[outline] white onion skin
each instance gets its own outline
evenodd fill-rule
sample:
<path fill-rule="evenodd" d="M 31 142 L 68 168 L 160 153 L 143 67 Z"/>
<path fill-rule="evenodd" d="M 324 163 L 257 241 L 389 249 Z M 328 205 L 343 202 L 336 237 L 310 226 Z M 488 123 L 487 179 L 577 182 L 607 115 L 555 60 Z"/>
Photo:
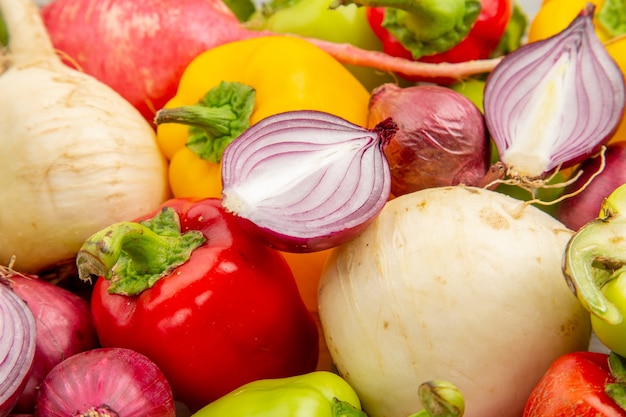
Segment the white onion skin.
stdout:
<path fill-rule="evenodd" d="M 458 386 L 466 400 L 465 417 L 517 417 L 521 415 L 528 395 L 554 359 L 565 352 L 588 349 L 590 334 L 589 316 L 569 289 L 561 271 L 561 260 L 572 231 L 547 214 L 532 206 L 520 210 L 522 202 L 499 193 L 473 187 L 454 186 L 427 189 L 402 196 L 390 201 L 370 227 L 353 241 L 332 251 L 322 274 L 319 291 L 319 314 L 329 351 L 341 375 L 354 387 L 370 417 L 405 417 L 421 409 L 417 393 L 418 384 L 428 380 L 444 379 Z"/>
<path fill-rule="evenodd" d="M 98 230 L 118 221 L 130 220 L 155 208 L 169 196 L 166 163 L 155 142 L 153 130 L 133 107 L 107 87 L 78 72 L 62 76 L 59 72 L 39 67 L 11 67 L 0 79 L 0 124 L 3 128 L 0 144 L 0 261 L 8 262 L 12 254 L 16 256 L 15 269 L 28 273 L 35 273 L 62 260 L 73 257 L 86 238 Z"/>

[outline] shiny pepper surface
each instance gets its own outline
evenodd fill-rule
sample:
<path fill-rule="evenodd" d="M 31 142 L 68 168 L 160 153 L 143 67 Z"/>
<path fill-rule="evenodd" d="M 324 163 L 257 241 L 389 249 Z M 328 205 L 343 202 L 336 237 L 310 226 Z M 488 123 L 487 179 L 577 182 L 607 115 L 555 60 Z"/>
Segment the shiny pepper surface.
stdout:
<path fill-rule="evenodd" d="M 320 371 L 287 378 L 260 380 L 244 385 L 198 411 L 191 417 L 342 417 L 367 417 L 361 410 L 359 398 L 350 385 L 338 375 L 330 372 Z"/>
<path fill-rule="evenodd" d="M 97 334 L 103 346 L 128 348 L 144 354 L 157 364 L 170 383 L 176 399 L 195 410 L 244 384 L 258 379 L 286 377 L 314 371 L 319 353 L 317 327 L 300 296 L 291 271 L 282 256 L 245 232 L 233 215 L 225 212 L 219 199 L 173 199 L 164 203 L 160 210 L 135 221 L 115 224 L 95 234 L 86 241 L 76 259 L 82 279 L 97 278 L 91 298 L 92 313 Z"/>
<path fill-rule="evenodd" d="M 285 111 L 306 109 L 324 111 L 338 116 L 365 127 L 368 112 L 369 92 L 345 67 L 324 51 L 304 40 L 283 36 L 268 36 L 233 42 L 206 51 L 191 62 L 181 78 L 177 94 L 166 104 L 165 109 L 197 104 L 204 95 L 223 81 L 240 83 L 253 88 L 255 93 L 254 107 L 249 118 L 250 125 L 268 116 Z M 189 126 L 176 123 L 166 123 L 157 125 L 157 140 L 161 149 L 170 161 L 169 172 L 170 186 L 175 197 L 221 197 L 221 174 L 219 164 L 222 156 L 219 152 L 207 159 L 202 159 L 186 146 L 189 135 Z"/>

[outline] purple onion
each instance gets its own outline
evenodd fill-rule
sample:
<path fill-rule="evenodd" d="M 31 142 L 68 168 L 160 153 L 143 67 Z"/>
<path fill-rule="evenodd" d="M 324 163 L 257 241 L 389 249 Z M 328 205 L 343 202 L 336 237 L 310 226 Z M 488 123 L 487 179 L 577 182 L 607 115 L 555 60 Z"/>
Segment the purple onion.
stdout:
<path fill-rule="evenodd" d="M 15 293 L 27 303 L 35 318 L 37 331 L 36 346 L 33 368 L 26 385 L 15 407 L 13 412 L 32 413 L 34 409 L 35 401 L 39 386 L 49 371 L 64 359 L 80 352 L 98 347 L 98 342 L 88 302 L 84 299 L 73 293 L 52 283 L 31 275 L 24 275 L 9 271 L 7 276 Z"/>
<path fill-rule="evenodd" d="M 490 144 L 482 113 L 468 98 L 449 88 L 432 85 L 411 86 L 402 88 L 394 84 L 383 84 L 372 92 L 369 108 L 368 124 L 373 125 L 391 116 L 398 127 L 398 131 L 384 149 L 390 167 L 391 177 L 391 194 L 398 196 L 427 188 L 462 184 L 470 186 L 480 186 L 488 171 L 490 160 Z"/>
<path fill-rule="evenodd" d="M 35 318 L 26 304 L 10 287 L 7 280 L 4 276 L 0 276 L 0 417 L 5 417 L 11 412 L 20 395 L 23 390 L 33 365 L 36 342 L 36 329 Z"/>
<path fill-rule="evenodd" d="M 611 136 L 623 114 L 626 96 L 623 76 L 619 68 L 596 35 L 593 24 L 594 6 L 590 3 L 566 29 L 550 38 L 525 45 L 504 57 L 487 78 L 484 94 L 484 108 L 487 127 L 497 147 L 501 162 L 505 164 L 510 177 L 534 179 L 541 178 L 558 167 L 566 167 L 582 161 L 598 150 Z"/>
<path fill-rule="evenodd" d="M 158 367 L 147 357 L 130 349 L 118 348 L 98 348 L 76 354 L 66 359 L 54 367 L 44 379 L 37 399 L 34 417 L 110 417 L 175 417 L 175 405 L 170 385 Z"/>
<path fill-rule="evenodd" d="M 247 228 L 257 233 L 271 246 L 287 252 L 311 252 L 330 248 L 350 240 L 365 228 L 386 203 L 390 193 L 390 176 L 388 164 L 382 149 L 398 129 L 391 119 L 384 120 L 372 129 L 367 129 L 330 114 L 322 112 L 303 110 L 282 113 L 265 118 L 249 128 L 227 147 L 222 159 L 222 175 L 223 185 L 222 204 L 226 210 L 235 214 Z"/>

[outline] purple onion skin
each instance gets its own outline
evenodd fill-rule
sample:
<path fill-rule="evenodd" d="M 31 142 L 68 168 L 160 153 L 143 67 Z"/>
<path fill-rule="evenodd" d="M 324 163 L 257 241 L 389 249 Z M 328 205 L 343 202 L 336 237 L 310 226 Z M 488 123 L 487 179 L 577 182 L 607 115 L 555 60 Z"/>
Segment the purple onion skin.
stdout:
<path fill-rule="evenodd" d="M 557 207 L 555 217 L 571 230 L 577 230 L 588 222 L 598 217 L 603 200 L 621 185 L 626 183 L 626 141 L 612 142 L 607 146 L 605 155 L 606 163 L 604 170 L 593 179 L 585 189 L 576 195 L 563 200 Z M 601 161 L 600 157 L 586 159 L 577 169 L 584 171 L 576 181 L 565 188 L 564 194 L 569 194 L 581 189 L 591 176 L 600 169 Z"/>
<path fill-rule="evenodd" d="M 392 84 L 383 84 L 372 92 L 368 125 L 372 126 L 391 116 L 398 126 L 398 131 L 384 149 L 391 171 L 391 192 L 395 197 L 426 188 L 463 184 L 470 186 L 479 184 L 486 174 L 490 165 L 490 145 L 483 116 L 478 107 L 463 95 L 449 88 L 438 86 L 414 86 L 402 88 Z"/>
<path fill-rule="evenodd" d="M 16 294 L 25 301 L 33 313 L 36 321 L 37 329 L 36 347 L 33 368 L 25 388 L 13 410 L 19 413 L 33 413 L 35 400 L 40 384 L 50 370 L 64 359 L 81 352 L 98 347 L 99 345 L 88 302 L 74 293 L 35 276 L 29 275 L 12 274 L 10 278 L 11 286 Z"/>
<path fill-rule="evenodd" d="M 75 355 L 66 359 L 52 369 L 43 381 L 35 406 L 34 417 L 52 417 L 87 416 L 89 411 L 104 407 L 110 409 L 110 415 L 121 417 L 176 417 L 173 395 L 169 384 L 157 366 L 145 356 L 130 349 L 118 348 L 96 348 Z"/>

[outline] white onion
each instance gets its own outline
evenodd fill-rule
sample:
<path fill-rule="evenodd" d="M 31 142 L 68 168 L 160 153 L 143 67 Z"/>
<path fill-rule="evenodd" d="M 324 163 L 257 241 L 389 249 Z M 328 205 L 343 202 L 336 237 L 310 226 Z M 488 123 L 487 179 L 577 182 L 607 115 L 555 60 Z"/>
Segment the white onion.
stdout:
<path fill-rule="evenodd" d="M 427 189 L 402 196 L 388 202 L 375 221 L 354 240 L 333 250 L 321 277 L 319 293 L 319 314 L 329 350 L 339 372 L 355 388 L 369 417 L 405 417 L 421 409 L 416 389 L 423 380 L 443 379 L 457 386 L 465 397 L 465 417 L 519 417 L 532 389 L 554 359 L 565 352 L 587 348 L 590 335 L 589 316 L 569 289 L 561 270 L 561 260 L 572 231 L 541 210 L 500 193 L 472 187 L 453 186 Z"/>
<path fill-rule="evenodd" d="M 167 165 L 156 144 L 154 131 L 137 110 L 112 90 L 92 77 L 63 65 L 52 47 L 36 6 L 28 0 L 0 0 L 0 7 L 7 23 L 9 35 L 9 53 L 0 58 L 0 64 L 9 65 L 0 76 L 0 125 L 3 129 L 0 140 L 0 262 L 7 262 L 15 255 L 15 268 L 26 273 L 36 273 L 45 268 L 73 257 L 85 239 L 94 232 L 118 221 L 130 220 L 157 207 L 168 196 Z"/>

